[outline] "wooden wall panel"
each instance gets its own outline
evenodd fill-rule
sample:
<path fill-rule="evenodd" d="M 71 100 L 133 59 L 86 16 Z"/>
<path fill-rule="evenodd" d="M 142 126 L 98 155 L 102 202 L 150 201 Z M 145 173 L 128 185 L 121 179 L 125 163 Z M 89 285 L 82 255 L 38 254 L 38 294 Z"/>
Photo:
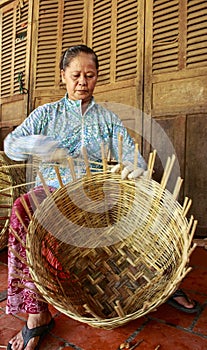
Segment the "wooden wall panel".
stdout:
<path fill-rule="evenodd" d="M 155 165 L 155 172 L 153 176 L 158 182 L 161 179 L 165 165 L 169 156 L 175 155 L 176 159 L 171 176 L 168 183 L 167 187 L 171 192 L 174 187 L 178 176 L 185 177 L 184 170 L 185 146 L 185 129 L 186 119 L 185 115 L 173 115 L 169 116 L 157 116 L 152 119 L 151 133 L 152 133 L 150 141 L 152 149 L 157 149 L 157 155 Z M 182 190 L 180 198 L 183 198 L 183 190 Z"/>
<path fill-rule="evenodd" d="M 18 124 L 15 125 L 17 125 L 24 120 L 24 106 L 26 101 L 25 101 L 23 97 L 15 98 L 17 99 L 13 99 L 13 101 L 9 101 L 6 103 L 2 104 L 2 120 L 1 120 L 3 124 L 6 124 L 7 121 L 10 126 L 13 120 L 16 124 L 18 120 Z"/>
<path fill-rule="evenodd" d="M 176 152 L 181 174 L 184 178 L 183 196 L 189 196 L 193 202 L 191 211 L 199 221 L 196 235 L 207 235 L 206 209 L 207 205 L 206 186 L 206 173 L 204 164 L 206 164 L 207 145 L 206 130 L 207 86 L 206 80 L 207 72 L 207 2 L 202 0 L 174 0 L 170 2 L 163 0 L 146 1 L 146 15 L 145 76 L 144 105 L 144 137 L 145 141 L 144 154 L 148 153 L 152 145 L 158 148 L 165 159 L 171 152 L 166 141 L 154 131 L 153 120 L 158 121 L 164 132 L 168 134 Z M 159 174 L 162 168 L 158 161 L 156 165 Z"/>
<path fill-rule="evenodd" d="M 193 205 L 190 212 L 198 221 L 199 231 L 202 235 L 206 235 L 207 219 L 207 178 L 206 174 L 207 154 L 207 113 L 201 114 L 193 114 L 187 116 L 186 139 L 186 160 L 185 183 L 185 194 L 190 198 L 194 198 Z"/>
<path fill-rule="evenodd" d="M 205 75 L 188 78 L 168 81 L 162 81 L 153 84 L 153 88 L 152 97 L 153 101 L 152 110 L 154 115 L 163 114 L 167 114 L 178 113 L 193 113 L 199 111 L 204 108 L 205 104 L 207 107 L 207 80 Z"/>

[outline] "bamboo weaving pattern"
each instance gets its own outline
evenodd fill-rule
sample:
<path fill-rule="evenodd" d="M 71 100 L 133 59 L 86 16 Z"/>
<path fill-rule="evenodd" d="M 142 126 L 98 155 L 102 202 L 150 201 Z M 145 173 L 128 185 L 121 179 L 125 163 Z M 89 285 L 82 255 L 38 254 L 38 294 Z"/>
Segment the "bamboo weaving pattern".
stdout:
<path fill-rule="evenodd" d="M 172 194 L 166 188 L 167 181 L 173 168 L 174 156 L 168 159 L 160 184 L 151 178 L 156 153 L 154 151 L 149 157 L 147 177 L 139 177 L 136 181 L 122 180 L 120 174 L 112 174 L 103 161 L 105 171 L 93 174 L 88 168 L 87 175 L 80 179 L 76 179 L 73 175 L 73 181 L 64 186 L 59 178 L 60 188 L 50 194 L 42 178 L 47 197 L 42 203 L 38 204 L 29 226 L 27 237 L 27 255 L 32 277 L 43 297 L 51 304 L 63 313 L 75 319 L 95 327 L 110 329 L 117 327 L 146 314 L 161 305 L 173 292 L 185 276 L 191 270 L 188 266 L 189 257 L 195 247 L 191 244 L 197 223 L 192 216 L 189 220 L 186 218 L 191 202 L 187 197 L 182 205 L 178 203 L 177 198 L 182 181 L 179 177 Z M 72 159 L 68 159 L 69 165 L 73 173 Z M 59 177 L 57 165 L 56 170 Z"/>

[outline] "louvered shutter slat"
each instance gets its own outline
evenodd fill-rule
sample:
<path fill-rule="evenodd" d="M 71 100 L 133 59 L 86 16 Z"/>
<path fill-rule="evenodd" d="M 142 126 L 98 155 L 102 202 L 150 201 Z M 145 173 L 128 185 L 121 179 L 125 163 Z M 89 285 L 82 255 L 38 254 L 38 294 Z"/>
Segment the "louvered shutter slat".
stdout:
<path fill-rule="evenodd" d="M 193 0 L 189 0 L 187 6 L 187 37 L 186 60 L 186 64 L 187 68 L 193 68 L 206 66 L 207 54 L 207 5 L 206 1 L 197 0 L 197 1 Z"/>
<path fill-rule="evenodd" d="M 152 68 L 154 73 L 158 73 L 176 70 L 178 69 L 178 45 L 179 23 L 179 1 L 175 0 L 171 1 L 169 7 L 169 1 L 161 0 L 154 0 L 153 3 L 153 41 L 152 45 L 153 49 L 152 54 Z"/>
<path fill-rule="evenodd" d="M 198 13 L 199 11 L 206 10 L 206 0 L 190 0 L 188 1 L 189 5 L 188 8 L 188 12 L 189 14 L 197 12 Z"/>
<path fill-rule="evenodd" d="M 132 0 L 127 2 L 118 1 L 117 5 L 117 25 L 116 48 L 116 81 L 123 80 L 128 80 L 136 77 L 137 69 L 137 48 L 138 18 L 138 12 L 137 1 Z"/>
<path fill-rule="evenodd" d="M 2 98 L 10 96 L 11 88 L 11 74 L 12 58 L 11 54 L 12 50 L 12 43 L 13 39 L 11 35 L 11 29 L 13 25 L 13 10 L 11 10 L 7 12 L 2 14 L 2 49 L 1 66 L 2 64 L 1 73 L 1 96 Z"/>
<path fill-rule="evenodd" d="M 15 45 L 14 66 L 14 91 L 15 95 L 20 93 L 20 88 L 18 78 L 18 74 L 21 72 L 23 75 L 23 82 L 25 78 L 26 58 L 27 36 L 28 27 L 27 29 L 28 22 L 28 12 L 29 4 L 28 0 L 24 1 L 23 6 L 21 9 L 20 15 L 16 17 L 16 36 Z"/>
<path fill-rule="evenodd" d="M 62 51 L 66 50 L 68 47 L 79 44 L 83 42 L 83 28 L 84 6 L 84 0 L 78 1 L 79 0 L 75 1 L 64 1 L 63 25 L 62 42 Z"/>
<path fill-rule="evenodd" d="M 99 72 L 99 76 L 97 85 L 110 83 L 110 63 L 111 41 L 111 1 L 102 1 L 94 0 L 93 5 L 93 17 L 92 40 L 92 47 L 98 56 L 100 65 Z"/>

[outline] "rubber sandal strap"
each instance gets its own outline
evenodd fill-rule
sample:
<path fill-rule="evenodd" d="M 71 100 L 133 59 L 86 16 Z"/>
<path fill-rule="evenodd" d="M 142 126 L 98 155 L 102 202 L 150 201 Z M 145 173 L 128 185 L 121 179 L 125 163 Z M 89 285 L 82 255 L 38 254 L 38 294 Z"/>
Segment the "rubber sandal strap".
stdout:
<path fill-rule="evenodd" d="M 185 299 L 189 301 L 189 299 L 185 292 L 181 289 L 177 289 L 171 296 L 170 298 L 172 299 L 178 297 L 184 297 Z"/>
<path fill-rule="evenodd" d="M 30 340 L 35 337 L 40 337 L 40 339 L 51 330 L 54 325 L 54 321 L 55 320 L 51 319 L 50 323 L 47 325 L 37 327 L 30 329 L 28 328 L 27 324 L 23 327 L 22 331 L 22 335 L 24 342 L 24 348 L 25 348 Z M 38 348 L 37 346 L 36 348 Z"/>
<path fill-rule="evenodd" d="M 181 311 L 188 313 L 193 313 L 198 312 L 201 310 L 201 306 L 197 301 L 193 300 L 191 301 L 195 304 L 194 305 L 192 308 L 188 308 L 181 304 L 174 299 L 177 297 L 182 297 L 189 301 L 190 301 L 188 297 L 182 289 L 179 289 L 175 291 L 167 301 L 168 304 Z"/>

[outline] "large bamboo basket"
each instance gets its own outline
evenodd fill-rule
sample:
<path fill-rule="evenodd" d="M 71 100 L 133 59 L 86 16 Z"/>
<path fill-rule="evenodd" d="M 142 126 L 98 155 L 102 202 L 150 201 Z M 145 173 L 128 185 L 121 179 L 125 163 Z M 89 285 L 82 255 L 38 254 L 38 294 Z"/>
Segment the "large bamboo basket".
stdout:
<path fill-rule="evenodd" d="M 190 204 L 189 198 L 185 200 L 183 206 L 178 203 L 177 198 L 182 181 L 179 178 L 172 194 L 165 188 L 173 163 L 173 159 L 168 159 L 161 183 L 158 183 L 151 178 L 153 166 L 153 155 L 149 160 L 149 168 L 148 175 L 135 181 L 122 180 L 120 174 L 113 174 L 104 167 L 104 172 L 92 174 L 88 171 L 85 177 L 63 185 L 57 171 L 60 182 L 61 188 L 50 194 L 42 178 L 47 197 L 41 204 L 37 204 L 37 208 L 32 218 L 28 229 L 27 242 L 27 255 L 32 277 L 43 297 L 51 304 L 63 313 L 74 319 L 84 322 L 92 326 L 110 329 L 117 327 L 146 314 L 158 307 L 170 296 L 190 269 L 188 265 L 190 255 L 196 246 L 191 244 L 196 225 L 192 216 L 188 221 L 186 217 Z M 33 194 L 33 202 L 38 202 Z"/>
<path fill-rule="evenodd" d="M 21 186 L 21 184 L 25 184 L 25 175 L 26 177 L 25 169 L 25 165 L 21 162 L 15 162 L 11 160 L 7 157 L 3 151 L 0 152 L 0 251 L 7 246 L 8 238 L 8 229 L 10 216 L 12 207 L 14 202 L 16 198 L 18 198 L 21 194 L 26 192 L 25 186 Z"/>

